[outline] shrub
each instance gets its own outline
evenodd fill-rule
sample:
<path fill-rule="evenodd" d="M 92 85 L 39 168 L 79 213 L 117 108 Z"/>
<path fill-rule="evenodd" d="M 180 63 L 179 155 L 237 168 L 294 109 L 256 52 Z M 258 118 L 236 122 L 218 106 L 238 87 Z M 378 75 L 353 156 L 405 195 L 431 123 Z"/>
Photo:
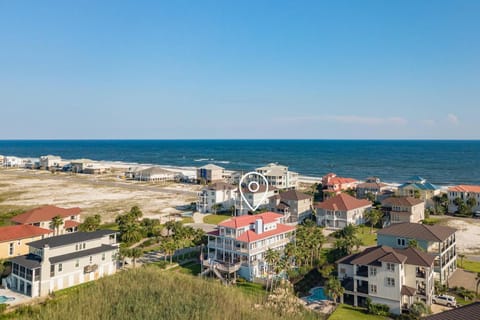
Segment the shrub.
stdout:
<path fill-rule="evenodd" d="M 370 298 L 367 298 L 367 305 L 368 313 L 372 314 L 373 315 L 383 316 L 387 316 L 390 314 L 389 310 L 389 306 L 384 304 L 380 304 L 372 303 Z"/>
<path fill-rule="evenodd" d="M 1 305 L 0 303 L 0 314 L 4 312 L 7 308 L 7 304 L 2 303 Z"/>

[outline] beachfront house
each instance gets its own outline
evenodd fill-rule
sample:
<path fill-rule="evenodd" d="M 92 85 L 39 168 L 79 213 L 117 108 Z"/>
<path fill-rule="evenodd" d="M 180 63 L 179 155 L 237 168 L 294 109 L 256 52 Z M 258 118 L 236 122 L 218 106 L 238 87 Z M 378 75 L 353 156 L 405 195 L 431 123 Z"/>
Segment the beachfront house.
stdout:
<path fill-rule="evenodd" d="M 197 210 L 201 213 L 209 213 L 230 210 L 235 210 L 235 202 L 238 196 L 239 196 L 237 187 L 233 185 L 223 182 L 216 182 L 202 188 L 202 190 L 198 193 L 197 206 Z"/>
<path fill-rule="evenodd" d="M 80 223 L 80 208 L 69 208 L 67 209 L 49 205 L 33 209 L 22 214 L 12 217 L 11 221 L 16 224 L 31 225 L 46 229 L 49 229 L 53 231 L 55 235 L 76 232 Z M 62 218 L 62 224 L 55 228 L 52 222 L 53 218 L 58 216 Z"/>
<path fill-rule="evenodd" d="M 283 251 L 287 243 L 294 241 L 294 235 L 295 227 L 284 224 L 284 217 L 280 214 L 270 212 L 266 212 L 256 215 L 249 215 L 233 218 L 220 223 L 215 231 L 208 233 L 207 257 L 203 262 L 203 266 L 208 268 L 214 265 L 218 265 L 217 270 L 227 270 L 230 272 L 237 272 L 242 277 L 250 281 L 256 278 L 266 278 L 269 267 L 265 259 L 265 254 L 268 249 Z"/>
<path fill-rule="evenodd" d="M 289 171 L 287 166 L 280 165 L 273 163 L 271 163 L 263 167 L 257 168 L 254 170 L 265 177 L 267 181 L 269 186 L 279 189 L 294 189 L 298 187 L 298 180 L 299 174 L 296 172 Z M 261 186 L 266 183 L 260 176 L 258 181 Z"/>
<path fill-rule="evenodd" d="M 381 182 L 380 178 L 376 177 L 368 177 L 365 182 L 356 185 L 356 194 L 357 198 L 362 199 L 367 199 L 371 195 L 375 201 L 381 201 L 385 194 L 388 194 L 391 188 L 386 184 Z"/>
<path fill-rule="evenodd" d="M 175 181 L 177 173 L 157 167 L 151 167 L 149 168 L 141 169 L 134 172 L 132 177 L 134 180 L 141 181 L 157 183 L 172 181 Z"/>
<path fill-rule="evenodd" d="M 116 231 L 106 230 L 100 230 L 92 232 L 80 232 L 47 238 L 29 243 L 29 254 L 11 258 L 12 272 L 6 280 L 7 288 L 31 297 L 43 297 L 55 291 L 63 289 L 100 278 L 104 276 L 114 274 L 117 269 L 117 257 L 119 248 L 116 239 Z"/>
<path fill-rule="evenodd" d="M 433 206 L 433 202 L 431 199 L 435 196 L 440 194 L 440 188 L 429 182 L 421 177 L 417 176 L 413 176 L 404 183 L 397 188 L 396 195 L 406 197 L 413 197 L 421 199 L 425 201 L 427 209 Z"/>
<path fill-rule="evenodd" d="M 257 210 L 268 210 L 269 206 L 269 199 L 279 193 L 279 190 L 275 188 L 270 186 L 260 185 L 257 192 L 252 192 L 246 187 L 241 189 L 243 194 L 244 198 L 241 196 L 240 191 L 235 201 L 235 215 L 237 216 L 246 215 L 253 212 L 252 207 L 253 209 L 257 208 Z M 250 206 L 245 202 L 247 201 L 250 205 Z"/>
<path fill-rule="evenodd" d="M 51 170 L 52 169 L 61 169 L 67 162 L 62 160 L 61 157 L 52 155 L 44 155 L 46 156 L 41 156 L 39 160 L 39 165 L 41 169 Z"/>
<path fill-rule="evenodd" d="M 319 225 L 331 229 L 342 229 L 349 224 L 359 225 L 364 223 L 364 213 L 372 207 L 372 203 L 370 201 L 363 199 L 358 199 L 349 195 L 344 193 L 341 193 L 320 203 L 315 203 L 314 207 L 316 211 L 317 223 Z"/>
<path fill-rule="evenodd" d="M 53 230 L 42 228 L 30 225 L 14 225 L 12 226 L 8 226 L 0 227 L 0 260 L 16 256 L 27 254 L 30 250 L 26 243 L 42 239 L 53 235 Z"/>
<path fill-rule="evenodd" d="M 435 225 L 429 225 L 414 223 L 399 223 L 393 224 L 385 228 L 378 230 L 377 235 L 377 244 L 389 246 L 396 248 L 404 248 L 408 247 L 411 240 L 415 240 L 420 249 L 435 256 L 434 267 L 434 278 L 444 284 L 457 268 L 456 260 L 457 262 L 456 237 L 456 229 L 450 227 Z"/>
<path fill-rule="evenodd" d="M 222 167 L 218 166 L 214 164 L 208 164 L 197 169 L 197 180 L 201 183 L 209 183 L 223 181 L 225 178 L 225 169 Z"/>
<path fill-rule="evenodd" d="M 387 224 L 402 223 L 406 222 L 415 223 L 420 223 L 425 217 L 424 215 L 425 211 L 425 204 L 424 200 L 411 197 L 390 197 L 385 199 L 381 202 L 383 211 L 385 212 L 387 219 Z"/>
<path fill-rule="evenodd" d="M 324 200 L 325 200 L 339 194 L 343 191 L 350 190 L 354 190 L 358 182 L 356 179 L 337 176 L 335 173 L 329 173 L 322 177 L 322 184 L 323 196 Z"/>
<path fill-rule="evenodd" d="M 458 209 L 456 204 L 456 199 L 459 198 L 466 204 L 468 199 L 472 198 L 476 200 L 475 201 L 476 205 L 471 208 L 474 213 L 480 213 L 480 186 L 476 185 L 459 185 L 448 188 L 448 213 L 456 213 Z"/>
<path fill-rule="evenodd" d="M 269 198 L 269 204 L 268 206 L 270 211 L 278 213 L 283 214 L 286 222 L 291 223 L 297 224 L 302 222 L 306 219 L 312 217 L 312 196 L 295 190 L 288 190 L 290 191 L 281 192 Z"/>
<path fill-rule="evenodd" d="M 427 305 L 431 305 L 434 291 L 434 277 L 433 273 L 434 263 L 434 255 L 427 253 L 415 248 L 405 248 L 399 249 L 386 246 L 369 247 L 362 252 L 344 257 L 337 261 L 338 276 L 344 289 L 343 302 L 352 305 L 366 307 L 367 298 L 371 299 L 372 303 L 389 305 L 390 313 L 398 315 L 409 308 L 414 302 L 421 301 Z"/>

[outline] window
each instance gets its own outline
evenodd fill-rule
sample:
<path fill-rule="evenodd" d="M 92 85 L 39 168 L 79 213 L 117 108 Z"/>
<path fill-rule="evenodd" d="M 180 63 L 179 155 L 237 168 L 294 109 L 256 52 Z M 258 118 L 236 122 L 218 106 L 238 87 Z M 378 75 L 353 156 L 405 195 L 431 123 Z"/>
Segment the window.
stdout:
<path fill-rule="evenodd" d="M 55 276 L 55 265 L 52 264 L 50 268 L 50 275 L 51 277 Z"/>
<path fill-rule="evenodd" d="M 62 272 L 63 267 L 61 263 L 58 265 L 58 272 Z"/>
<path fill-rule="evenodd" d="M 402 238 L 397 238 L 397 245 L 400 246 L 405 246 L 406 244 L 406 239 Z"/>
<path fill-rule="evenodd" d="M 345 274 L 346 273 L 346 269 L 345 268 L 341 268 L 340 271 L 341 274 Z"/>
<path fill-rule="evenodd" d="M 92 263 L 93 259 L 93 258 L 91 255 L 89 258 L 90 265 Z"/>
<path fill-rule="evenodd" d="M 395 279 L 393 278 L 387 277 L 386 280 L 387 284 L 386 282 L 386 286 L 393 287 L 395 287 Z"/>
<path fill-rule="evenodd" d="M 86 243 L 83 243 L 83 249 L 87 248 L 86 247 Z"/>
<path fill-rule="evenodd" d="M 102 261 L 105 261 L 105 253 L 102 253 Z"/>
<path fill-rule="evenodd" d="M 79 259 L 76 259 L 75 266 L 75 267 L 79 267 Z"/>
<path fill-rule="evenodd" d="M 14 242 L 11 242 L 9 245 L 9 255 L 13 255 L 14 253 Z"/>
<path fill-rule="evenodd" d="M 370 284 L 370 292 L 368 293 L 372 294 L 372 293 L 376 294 L 377 292 L 377 286 L 372 284 L 371 286 Z"/>
<path fill-rule="evenodd" d="M 376 276 L 377 273 L 377 269 L 374 267 L 370 267 L 370 276 Z"/>
<path fill-rule="evenodd" d="M 395 271 L 395 264 L 391 263 L 387 263 L 386 265 L 387 267 L 387 271 Z"/>
<path fill-rule="evenodd" d="M 78 244 L 76 244 L 75 249 L 75 251 L 78 251 Z"/>

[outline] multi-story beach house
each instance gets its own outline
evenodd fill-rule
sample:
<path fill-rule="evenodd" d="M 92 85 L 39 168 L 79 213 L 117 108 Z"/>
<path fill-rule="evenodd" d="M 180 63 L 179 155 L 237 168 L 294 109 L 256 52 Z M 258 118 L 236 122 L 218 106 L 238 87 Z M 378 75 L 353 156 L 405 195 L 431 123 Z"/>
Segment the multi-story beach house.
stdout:
<path fill-rule="evenodd" d="M 370 201 L 363 199 L 358 199 L 342 192 L 341 194 L 337 195 L 322 202 L 316 203 L 314 206 L 316 210 L 317 224 L 330 229 L 342 229 L 349 224 L 359 225 L 364 223 L 364 213 L 372 207 L 372 203 Z"/>
<path fill-rule="evenodd" d="M 476 200 L 476 205 L 472 209 L 473 212 L 480 212 L 480 186 L 476 185 L 458 185 L 448 189 L 448 213 L 456 213 L 458 209 L 457 205 L 454 203 L 457 198 L 461 199 L 466 203 L 470 197 Z"/>
<path fill-rule="evenodd" d="M 381 202 L 383 211 L 385 212 L 387 218 L 388 224 L 409 222 L 414 223 L 420 223 L 424 218 L 425 208 L 425 204 L 424 200 L 411 197 L 390 197 L 385 199 Z"/>
<path fill-rule="evenodd" d="M 0 260 L 16 256 L 27 254 L 29 251 L 28 242 L 39 240 L 53 235 L 53 230 L 42 228 L 30 225 L 14 225 L 12 226 L 8 226 L 0 227 Z"/>
<path fill-rule="evenodd" d="M 429 225 L 414 223 L 400 223 L 393 224 L 385 228 L 378 230 L 377 235 L 377 244 L 389 246 L 396 248 L 404 248 L 409 246 L 410 240 L 415 240 L 420 249 L 435 256 L 434 265 L 434 271 L 435 279 L 444 284 L 456 269 L 457 254 L 456 247 L 456 229 L 450 227 L 435 225 Z"/>
<path fill-rule="evenodd" d="M 271 163 L 263 167 L 256 168 L 256 172 L 264 176 L 268 182 L 269 186 L 279 189 L 294 189 L 298 187 L 298 180 L 299 174 L 296 172 L 289 171 L 287 166 L 280 165 L 273 163 Z M 260 178 L 258 181 L 261 185 L 265 184 L 264 180 Z"/>
<path fill-rule="evenodd" d="M 422 301 L 428 305 L 432 304 L 432 298 L 434 291 L 434 277 L 433 273 L 434 263 L 434 255 L 427 253 L 415 248 L 396 249 L 386 246 L 369 247 L 362 252 L 353 254 L 338 260 L 338 276 L 345 290 L 343 298 L 343 302 L 357 306 L 366 306 L 366 299 L 370 298 L 373 303 L 389 305 L 390 312 L 397 315 L 402 313 L 402 309 L 407 310 L 414 302 Z"/>
<path fill-rule="evenodd" d="M 285 221 L 289 223 L 293 223 L 297 224 L 302 222 L 306 219 L 312 217 L 312 196 L 295 190 L 288 190 L 290 191 L 281 192 L 269 198 L 269 210 L 273 212 L 279 213 L 284 215 Z"/>
<path fill-rule="evenodd" d="M 55 168 L 61 168 L 67 163 L 60 158 L 62 157 L 51 155 L 40 156 L 39 162 L 40 168 L 48 170 Z"/>
<path fill-rule="evenodd" d="M 222 267 L 228 267 L 231 272 L 237 272 L 242 277 L 250 281 L 256 278 L 261 278 L 266 277 L 269 267 L 265 259 L 265 254 L 268 249 L 276 250 L 283 252 L 286 244 L 294 240 L 294 235 L 295 227 L 284 224 L 284 217 L 280 214 L 270 212 L 266 212 L 256 215 L 250 215 L 233 218 L 220 223 L 215 231 L 208 233 L 208 257 L 203 263 L 205 267 L 209 267 L 215 264 L 219 264 L 219 269 Z"/>
<path fill-rule="evenodd" d="M 199 182 L 208 183 L 223 181 L 225 178 L 225 169 L 222 167 L 212 164 L 208 164 L 197 169 L 197 179 Z"/>
<path fill-rule="evenodd" d="M 333 173 L 329 173 L 322 177 L 322 182 L 323 196 L 324 200 L 339 194 L 343 191 L 351 189 L 355 189 L 358 182 L 356 179 L 350 178 L 340 177 Z"/>
<path fill-rule="evenodd" d="M 76 232 L 80 223 L 80 208 L 69 208 L 67 209 L 49 205 L 37 208 L 11 218 L 11 221 L 16 224 L 23 224 L 36 226 L 41 228 L 53 230 L 55 235 Z M 52 219 L 57 216 L 61 217 L 64 222 L 55 229 L 52 223 Z"/>
<path fill-rule="evenodd" d="M 6 280 L 8 288 L 31 297 L 45 296 L 55 291 L 97 279 L 104 276 L 114 274 L 117 269 L 117 262 L 118 246 L 115 231 L 107 230 L 100 230 L 92 232 L 80 232 L 47 238 L 29 243 L 30 250 L 29 254 L 12 258 L 10 260 L 12 264 L 12 272 Z"/>
<path fill-rule="evenodd" d="M 414 176 L 409 179 L 403 184 L 398 187 L 396 193 L 397 196 L 412 197 L 416 197 L 421 199 L 426 202 L 426 207 L 430 207 L 434 205 L 431 199 L 435 196 L 440 194 L 440 190 L 438 187 L 419 176 Z"/>
<path fill-rule="evenodd" d="M 221 211 L 230 210 L 235 209 L 235 204 L 238 196 L 238 187 L 224 182 L 216 182 L 202 188 L 202 190 L 198 193 L 197 206 L 197 210 L 201 213 L 209 213 Z M 215 207 L 213 206 L 218 205 Z"/>
<path fill-rule="evenodd" d="M 357 198 L 362 199 L 366 199 L 370 193 L 376 201 L 380 201 L 387 192 L 390 191 L 390 187 L 386 184 L 381 182 L 380 178 L 376 177 L 368 177 L 365 182 L 356 185 L 356 192 Z"/>
<path fill-rule="evenodd" d="M 242 189 L 243 195 L 248 202 L 252 208 L 257 208 L 257 210 L 263 210 L 268 209 L 269 203 L 269 199 L 279 193 L 279 190 L 271 186 L 260 185 L 256 192 L 252 192 L 246 187 Z M 235 202 L 235 215 L 239 216 L 248 214 L 252 212 L 252 210 L 241 196 L 239 192 Z"/>
<path fill-rule="evenodd" d="M 149 168 L 141 169 L 132 173 L 132 179 L 139 181 L 151 182 L 155 183 L 159 183 L 171 181 L 175 181 L 177 173 L 157 167 L 151 167 Z"/>

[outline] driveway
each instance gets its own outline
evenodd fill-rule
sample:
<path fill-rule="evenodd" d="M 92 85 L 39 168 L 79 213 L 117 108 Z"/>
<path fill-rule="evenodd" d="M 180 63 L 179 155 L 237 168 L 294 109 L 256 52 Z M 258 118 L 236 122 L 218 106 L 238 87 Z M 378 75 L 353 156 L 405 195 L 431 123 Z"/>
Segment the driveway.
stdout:
<path fill-rule="evenodd" d="M 463 287 L 469 290 L 475 291 L 476 289 L 476 273 L 471 272 L 463 270 L 464 269 L 457 269 L 448 280 L 449 287 L 452 288 L 456 286 L 459 287 Z"/>

